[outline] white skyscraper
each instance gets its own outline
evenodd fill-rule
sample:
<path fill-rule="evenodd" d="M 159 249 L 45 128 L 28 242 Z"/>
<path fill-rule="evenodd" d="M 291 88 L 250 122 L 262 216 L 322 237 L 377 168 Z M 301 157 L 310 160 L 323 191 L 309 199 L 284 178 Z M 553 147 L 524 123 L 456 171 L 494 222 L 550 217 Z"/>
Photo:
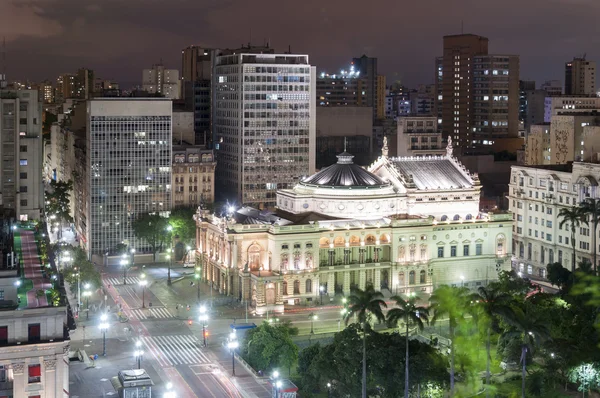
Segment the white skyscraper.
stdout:
<path fill-rule="evenodd" d="M 164 65 L 158 64 L 151 69 L 143 69 L 143 90 L 153 94 L 163 94 L 166 98 L 175 99 L 181 99 L 181 82 L 179 78 L 179 71 L 175 69 L 165 69 Z"/>
<path fill-rule="evenodd" d="M 313 174 L 315 165 L 315 139 L 316 71 L 309 63 L 308 55 L 240 53 L 216 57 L 213 75 L 213 134 L 218 155 L 217 176 L 216 181 L 228 199 L 260 208 L 266 208 L 275 206 L 277 189 L 291 188 L 298 183 L 301 177 Z"/>
<path fill-rule="evenodd" d="M 148 249 L 146 243 L 135 240 L 131 223 L 143 213 L 157 213 L 166 216 L 171 208 L 172 122 L 172 100 L 161 98 L 104 98 L 87 101 L 87 148 L 76 152 L 85 159 L 77 159 L 86 172 L 82 188 L 74 187 L 87 202 L 81 206 L 81 213 L 75 212 L 75 224 L 92 254 L 98 254 L 113 250 L 118 243 L 125 242 L 135 246 L 137 251 Z"/>

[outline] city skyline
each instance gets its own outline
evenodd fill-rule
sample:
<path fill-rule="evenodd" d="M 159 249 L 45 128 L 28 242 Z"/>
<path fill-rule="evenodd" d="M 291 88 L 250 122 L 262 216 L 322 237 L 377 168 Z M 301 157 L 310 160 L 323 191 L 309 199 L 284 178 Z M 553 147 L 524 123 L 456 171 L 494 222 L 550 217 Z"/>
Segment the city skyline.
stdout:
<path fill-rule="evenodd" d="M 97 75 L 116 80 L 125 85 L 141 84 L 139 71 L 162 60 L 166 67 L 181 69 L 180 51 L 188 45 L 234 48 L 249 42 L 259 45 L 269 41 L 276 50 L 309 54 L 311 63 L 318 69 L 334 73 L 354 58 L 363 54 L 379 58 L 379 71 L 387 76 L 389 84 L 399 79 L 407 86 L 433 83 L 434 59 L 442 53 L 441 36 L 462 32 L 478 34 L 490 38 L 490 51 L 497 54 L 515 54 L 521 56 L 521 79 L 526 80 L 564 80 L 564 63 L 574 57 L 586 54 L 591 61 L 600 58 L 592 17 L 600 10 L 600 4 L 589 0 L 530 2 L 526 6 L 514 0 L 482 8 L 468 0 L 446 4 L 434 0 L 408 6 L 378 1 L 366 9 L 352 3 L 334 1 L 325 6 L 312 0 L 303 2 L 301 7 L 279 8 L 272 0 L 263 1 L 261 7 L 236 1 L 202 4 L 187 0 L 179 0 L 175 6 L 166 9 L 163 2 L 129 2 L 110 1 L 80 3 L 69 0 L 11 1 L 0 3 L 1 26 L 0 35 L 6 39 L 6 70 L 9 79 L 54 80 L 58 74 L 84 66 L 95 70 Z M 45 69 L 39 68 L 39 59 L 44 59 Z M 519 10 L 518 16 L 514 16 L 515 7 Z M 502 19 L 511 23 L 498 24 Z M 370 23 L 378 29 L 368 29 Z"/>

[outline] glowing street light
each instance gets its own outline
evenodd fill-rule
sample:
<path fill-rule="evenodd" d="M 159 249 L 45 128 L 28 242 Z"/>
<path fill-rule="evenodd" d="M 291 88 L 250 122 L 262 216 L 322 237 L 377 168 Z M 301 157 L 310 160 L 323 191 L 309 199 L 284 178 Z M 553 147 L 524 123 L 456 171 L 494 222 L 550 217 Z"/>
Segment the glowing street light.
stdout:
<path fill-rule="evenodd" d="M 201 306 L 200 309 L 200 313 L 199 320 L 202 324 L 203 336 L 203 343 L 206 348 L 207 345 L 206 337 L 207 337 L 206 329 L 208 318 L 208 316 L 207 311 L 205 306 Z"/>
<path fill-rule="evenodd" d="M 144 353 L 145 352 L 141 349 L 142 343 L 139 339 L 135 344 L 136 348 L 135 352 L 134 350 L 134 355 L 137 361 L 138 370 L 139 369 L 141 369 L 141 360 Z"/>
<path fill-rule="evenodd" d="M 230 339 L 228 343 L 228 347 L 231 351 L 232 357 L 232 376 L 235 376 L 235 351 L 239 346 L 239 342 L 237 341 L 237 337 L 235 331 L 230 333 Z"/>
<path fill-rule="evenodd" d="M 319 288 L 320 298 L 320 304 L 323 305 L 323 296 L 325 288 L 322 284 Z"/>
<path fill-rule="evenodd" d="M 109 325 L 107 322 L 108 317 L 106 313 L 103 313 L 100 318 L 101 322 L 99 325 L 99 327 L 103 334 L 103 356 L 106 356 L 106 332 L 109 327 Z"/>
<path fill-rule="evenodd" d="M 169 238 L 171 242 L 171 247 L 169 251 L 171 253 L 166 257 L 169 261 L 168 270 L 168 275 L 167 284 L 170 285 L 172 284 L 171 275 L 171 270 L 173 262 L 174 253 L 173 246 L 173 240 L 171 235 L 173 228 L 170 224 L 166 228 L 169 233 Z"/>
<path fill-rule="evenodd" d="M 318 319 L 318 316 L 315 314 L 311 312 L 309 315 L 309 318 L 311 322 L 311 329 L 310 333 L 311 335 L 314 334 L 314 321 Z"/>
<path fill-rule="evenodd" d="M 176 398 L 176 394 L 175 393 L 172 389 L 173 389 L 173 384 L 170 382 L 166 384 L 166 390 L 168 390 L 164 393 L 163 398 Z"/>
<path fill-rule="evenodd" d="M 140 287 L 141 285 L 143 290 L 142 303 L 142 308 L 145 308 L 145 290 L 147 283 L 146 277 L 145 273 L 142 273 L 141 276 L 139 283 Z"/>

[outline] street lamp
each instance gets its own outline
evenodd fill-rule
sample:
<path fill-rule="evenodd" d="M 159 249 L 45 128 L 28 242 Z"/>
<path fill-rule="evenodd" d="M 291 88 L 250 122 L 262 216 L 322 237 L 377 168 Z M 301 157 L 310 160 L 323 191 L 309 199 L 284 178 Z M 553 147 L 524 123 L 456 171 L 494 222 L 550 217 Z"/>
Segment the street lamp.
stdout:
<path fill-rule="evenodd" d="M 323 294 L 325 289 L 323 285 L 322 284 L 319 288 L 320 296 L 320 304 L 323 305 Z"/>
<path fill-rule="evenodd" d="M 106 313 L 105 313 L 101 315 L 101 322 L 99 325 L 100 329 L 103 334 L 103 356 L 106 356 L 106 332 L 109 327 L 108 323 L 107 322 L 108 317 Z"/>
<path fill-rule="evenodd" d="M 90 297 L 92 293 L 89 289 L 90 289 L 90 284 L 88 283 L 87 282 L 84 286 L 85 291 L 84 289 L 83 295 L 86 299 L 86 320 L 89 320 L 89 297 Z"/>
<path fill-rule="evenodd" d="M 206 324 L 208 320 L 208 316 L 207 311 L 205 306 L 201 306 L 200 309 L 200 314 L 199 319 L 201 323 L 202 321 L 203 339 L 203 343 L 205 348 L 207 346 L 206 335 Z"/>
<path fill-rule="evenodd" d="M 273 370 L 272 378 L 274 382 L 273 385 L 275 388 L 275 398 L 278 398 L 279 392 L 279 390 L 281 386 L 281 382 L 282 381 L 278 380 L 279 376 L 279 373 L 276 369 L 274 372 Z"/>
<path fill-rule="evenodd" d="M 168 275 L 167 284 L 170 285 L 172 284 L 171 275 L 171 269 L 173 261 L 174 254 L 173 251 L 173 241 L 171 235 L 173 228 L 170 224 L 168 227 L 167 225 L 167 230 L 169 233 L 169 238 L 171 242 L 169 251 L 170 253 L 167 257 L 167 259 L 169 259 L 168 271 Z"/>
<path fill-rule="evenodd" d="M 328 382 L 327 384 L 327 388 L 328 392 L 327 394 L 328 398 L 332 397 L 331 396 L 331 383 Z"/>
<path fill-rule="evenodd" d="M 311 335 L 314 334 L 314 321 L 318 319 L 318 316 L 315 314 L 311 312 L 309 315 L 309 318 L 311 322 L 311 329 L 310 333 Z"/>
<path fill-rule="evenodd" d="M 228 347 L 231 351 L 232 357 L 232 376 L 235 376 L 235 351 L 239 346 L 239 342 L 237 341 L 237 337 L 235 331 L 234 331 L 230 333 L 230 339 L 228 343 Z"/>
<path fill-rule="evenodd" d="M 464 287 L 464 282 L 465 278 L 462 274 L 460 277 L 461 281 L 461 287 Z"/>
<path fill-rule="evenodd" d="M 163 398 L 176 398 L 176 395 L 174 391 L 172 391 L 173 385 L 170 381 L 168 384 L 167 382 L 166 389 L 167 391 L 164 393 Z"/>
<path fill-rule="evenodd" d="M 141 369 L 141 360 L 144 353 L 145 352 L 141 349 L 142 343 L 139 339 L 135 344 L 136 348 L 135 352 L 134 350 L 134 355 L 137 361 L 138 370 L 139 369 Z"/>
<path fill-rule="evenodd" d="M 141 276 L 139 283 L 140 287 L 141 285 L 143 290 L 142 301 L 142 308 L 145 308 L 145 288 L 147 284 L 147 282 L 145 273 L 142 273 Z"/>
<path fill-rule="evenodd" d="M 343 308 L 340 312 L 341 317 L 339 321 L 338 322 L 338 332 L 340 331 L 341 327 L 341 322 L 345 317 L 348 311 L 346 308 Z"/>

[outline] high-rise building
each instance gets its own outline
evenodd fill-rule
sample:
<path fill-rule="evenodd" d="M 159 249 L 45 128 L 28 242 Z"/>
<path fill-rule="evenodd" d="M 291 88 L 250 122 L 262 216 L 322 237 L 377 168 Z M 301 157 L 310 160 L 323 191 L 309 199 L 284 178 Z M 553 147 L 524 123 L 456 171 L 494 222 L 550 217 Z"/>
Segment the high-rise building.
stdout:
<path fill-rule="evenodd" d="M 0 152 L 2 159 L 0 166 L 0 201 L 3 217 L 14 217 L 22 221 L 33 219 L 39 219 L 43 205 L 43 185 L 42 176 L 43 166 L 42 119 L 42 110 L 38 90 L 1 90 L 0 95 L 0 132 Z"/>
<path fill-rule="evenodd" d="M 565 95 L 590 96 L 596 96 L 596 62 L 586 60 L 585 56 L 580 58 L 575 57 L 572 61 L 565 63 Z"/>
<path fill-rule="evenodd" d="M 54 103 L 55 95 L 54 88 L 51 82 L 49 81 L 44 81 L 38 85 L 39 97 L 46 104 Z"/>
<path fill-rule="evenodd" d="M 419 85 L 417 90 L 409 93 L 409 95 L 411 106 L 411 114 L 416 115 L 426 116 L 430 115 L 434 115 L 435 103 L 435 85 Z M 437 120 L 436 125 L 437 127 Z"/>
<path fill-rule="evenodd" d="M 213 55 L 215 50 L 198 46 L 190 46 L 182 50 L 182 79 L 184 82 L 191 82 L 199 80 L 210 80 L 212 75 L 213 59 Z"/>
<path fill-rule="evenodd" d="M 352 65 L 357 72 L 359 72 L 361 77 L 365 82 L 364 90 L 366 94 L 366 106 L 373 107 L 373 115 L 374 119 L 383 119 L 385 116 L 385 77 L 377 74 L 377 58 L 368 57 L 364 55 L 358 58 L 353 58 Z"/>
<path fill-rule="evenodd" d="M 490 145 L 500 138 L 518 137 L 519 83 L 519 57 L 512 55 L 488 55 L 488 38 L 471 34 L 456 35 L 445 36 L 443 42 L 443 56 L 436 58 L 436 72 L 437 112 L 440 117 L 444 137 L 451 136 L 459 155 L 489 151 L 485 146 Z"/>
<path fill-rule="evenodd" d="M 75 224 L 82 241 L 91 254 L 103 254 L 114 249 L 118 243 L 126 242 L 138 251 L 150 250 L 148 243 L 135 239 L 132 227 L 132 222 L 144 213 L 155 213 L 167 216 L 171 208 L 172 134 L 172 100 L 164 98 L 104 98 L 87 101 L 86 139 L 77 141 L 75 154 L 78 164 L 82 165 L 82 178 L 75 180 L 74 192 L 78 195 L 89 192 L 81 199 L 85 202 L 76 205 Z"/>
<path fill-rule="evenodd" d="M 315 140 L 316 70 L 309 64 L 308 55 L 240 53 L 216 56 L 212 80 L 213 112 L 213 132 L 218 159 L 216 184 L 220 184 L 227 199 L 262 208 L 274 207 L 277 189 L 293 187 L 301 177 L 311 174 L 315 166 Z"/>
<path fill-rule="evenodd" d="M 75 75 L 71 74 L 63 74 L 58 76 L 57 81 L 55 94 L 55 98 L 56 102 L 64 102 L 66 99 L 75 97 Z"/>
<path fill-rule="evenodd" d="M 164 65 L 158 64 L 155 64 L 152 69 L 143 69 L 143 90 L 151 94 L 161 94 L 170 99 L 177 99 L 181 98 L 181 82 L 179 78 L 179 71 L 175 69 L 165 69 Z"/>
<path fill-rule="evenodd" d="M 343 71 L 339 74 L 331 74 L 321 73 L 317 79 L 316 86 L 317 106 L 367 106 L 366 84 L 366 80 L 361 78 L 360 73 L 356 71 L 352 67 L 347 71 Z"/>
<path fill-rule="evenodd" d="M 94 90 L 95 84 L 94 71 L 86 68 L 80 68 L 77 72 L 74 82 L 74 93 L 73 97 L 80 99 L 89 99 L 93 97 Z"/>

